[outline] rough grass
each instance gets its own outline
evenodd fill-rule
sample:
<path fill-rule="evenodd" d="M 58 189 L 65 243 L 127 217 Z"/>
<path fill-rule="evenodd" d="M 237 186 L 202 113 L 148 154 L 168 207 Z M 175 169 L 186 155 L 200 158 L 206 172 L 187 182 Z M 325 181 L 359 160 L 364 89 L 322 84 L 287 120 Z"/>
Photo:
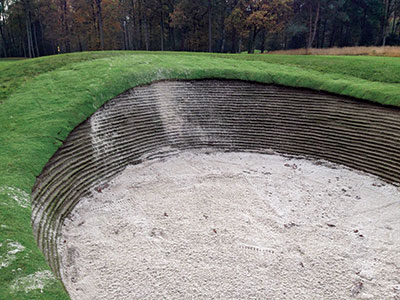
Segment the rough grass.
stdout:
<path fill-rule="evenodd" d="M 9 58 L 0 58 L 0 72 L 2 72 L 2 69 L 6 67 L 7 66 L 19 61 L 21 61 L 24 59 L 12 58 L 13 59 Z"/>
<path fill-rule="evenodd" d="M 400 106 L 400 59 L 368 57 L 363 58 L 296 56 L 233 55 L 178 53 L 104 52 L 62 55 L 10 63 L 2 67 L 0 62 L 0 246 L 0 299 L 69 299 L 59 281 L 48 279 L 40 289 L 22 287 L 25 279 L 47 271 L 48 267 L 35 243 L 30 225 L 29 194 L 36 177 L 73 128 L 88 117 L 105 102 L 131 87 L 164 79 L 191 79 L 214 78 L 240 79 L 327 91 L 382 103 Z M 24 248 L 21 252 L 14 249 L 17 242 Z"/>
<path fill-rule="evenodd" d="M 400 47 L 396 46 L 392 46 L 378 47 L 374 46 L 366 47 L 358 46 L 360 47 L 346 47 L 340 48 L 336 47 L 332 48 L 315 48 L 309 49 L 301 48 L 303 49 L 285 50 L 272 51 L 268 53 L 270 54 L 298 55 L 362 55 L 379 56 L 400 57 Z"/>

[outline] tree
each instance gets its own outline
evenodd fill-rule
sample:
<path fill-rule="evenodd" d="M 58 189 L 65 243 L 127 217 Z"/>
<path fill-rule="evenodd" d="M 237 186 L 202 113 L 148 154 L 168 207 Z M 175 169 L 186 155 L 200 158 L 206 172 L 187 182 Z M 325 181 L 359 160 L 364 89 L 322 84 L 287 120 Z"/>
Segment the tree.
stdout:
<path fill-rule="evenodd" d="M 309 9 L 309 32 L 308 39 L 307 48 L 311 48 L 313 45 L 316 36 L 317 30 L 317 28 L 319 21 L 321 6 L 321 1 L 319 0 L 315 0 L 317 1 L 309 1 L 308 5 Z"/>
<path fill-rule="evenodd" d="M 102 0 L 95 0 L 95 2 L 97 10 L 97 14 L 99 30 L 100 45 L 100 49 L 103 50 L 104 50 L 104 37 L 103 24 L 102 5 Z"/>
<path fill-rule="evenodd" d="M 158 0 L 0 0 L 0 57 L 15 56 L 35 57 L 43 55 L 78 51 L 111 49 L 140 50 L 171 50 L 231 52 L 239 52 L 246 50 L 252 53 L 257 46 L 262 52 L 266 49 L 299 48 L 370 45 L 400 45 L 400 0 Z"/>
<path fill-rule="evenodd" d="M 205 0 L 181 0 L 176 5 L 173 12 L 171 14 L 171 25 L 179 31 L 180 41 L 181 45 L 180 50 L 204 51 L 209 50 L 209 19 L 207 18 L 209 10 L 208 5 L 205 5 Z"/>
<path fill-rule="evenodd" d="M 7 40 L 5 32 L 7 26 L 6 22 L 7 18 L 6 14 L 7 14 L 6 10 L 6 6 L 8 6 L 8 1 L 4 0 L 0 0 L 0 38 L 1 36 L 0 45 L 0 56 L 3 52 L 3 56 L 6 57 L 8 56 L 7 46 Z"/>
<path fill-rule="evenodd" d="M 248 3 L 247 9 L 250 13 L 246 20 L 246 23 L 249 29 L 249 42 L 248 53 L 254 53 L 255 42 L 258 34 L 263 31 L 262 48 L 264 48 L 265 36 L 266 34 L 280 32 L 284 28 L 291 18 L 293 1 L 289 0 L 250 0 Z"/>
<path fill-rule="evenodd" d="M 228 3 L 230 12 L 224 23 L 226 31 L 230 37 L 231 41 L 231 53 L 241 52 L 241 47 L 242 39 L 244 39 L 248 33 L 247 27 L 245 23 L 248 15 L 246 12 L 246 4 L 242 1 L 237 0 L 233 0 Z"/>

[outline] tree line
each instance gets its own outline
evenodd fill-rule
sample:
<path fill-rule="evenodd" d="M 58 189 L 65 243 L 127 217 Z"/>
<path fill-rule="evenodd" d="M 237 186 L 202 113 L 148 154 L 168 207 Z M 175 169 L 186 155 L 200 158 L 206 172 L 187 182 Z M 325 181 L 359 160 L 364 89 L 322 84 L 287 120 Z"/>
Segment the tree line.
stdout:
<path fill-rule="evenodd" d="M 0 0 L 0 57 L 35 57 L 60 53 L 96 50 L 150 50 L 226 52 L 235 53 L 245 51 L 251 53 L 258 49 L 262 51 L 284 49 L 382 45 L 400 45 L 400 0 L 158 0 Z"/>

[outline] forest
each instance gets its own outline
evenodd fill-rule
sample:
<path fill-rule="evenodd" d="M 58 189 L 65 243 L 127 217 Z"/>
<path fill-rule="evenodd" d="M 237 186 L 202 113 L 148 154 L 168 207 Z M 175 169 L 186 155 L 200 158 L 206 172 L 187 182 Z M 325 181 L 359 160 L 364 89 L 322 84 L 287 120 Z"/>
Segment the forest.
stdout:
<path fill-rule="evenodd" d="M 0 0 L 0 57 L 36 57 L 61 53 L 100 50 L 144 50 L 214 52 L 233 53 L 276 50 L 285 49 L 342 47 L 351 46 L 369 46 L 400 45 L 400 0 L 210 0 Z"/>

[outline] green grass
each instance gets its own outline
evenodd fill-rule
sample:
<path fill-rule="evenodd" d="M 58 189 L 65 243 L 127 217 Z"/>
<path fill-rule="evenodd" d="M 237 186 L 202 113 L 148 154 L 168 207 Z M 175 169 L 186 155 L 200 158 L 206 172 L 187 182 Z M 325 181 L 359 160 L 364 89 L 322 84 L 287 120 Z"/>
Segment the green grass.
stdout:
<path fill-rule="evenodd" d="M 16 62 L 18 62 L 22 60 L 23 59 L 9 58 L 3 59 L 5 58 L 0 58 L 0 72 L 1 72 L 3 68 L 12 64 Z"/>
<path fill-rule="evenodd" d="M 188 79 L 219 78 L 247 80 L 322 90 L 386 104 L 400 106 L 400 58 L 360 57 L 335 57 L 209 54 L 140 52 L 96 52 L 61 55 L 36 59 L 11 62 L 0 61 L 0 227 L 0 266 L 7 257 L 10 265 L 0 268 L 0 299 L 69 299 L 58 280 L 49 280 L 42 291 L 38 289 L 15 289 L 18 283 L 40 271 L 47 271 L 48 267 L 42 255 L 36 246 L 30 225 L 30 205 L 20 205 L 29 201 L 29 194 L 37 176 L 44 166 L 73 128 L 88 117 L 105 102 L 131 87 L 164 79 Z M 9 253 L 15 248 L 15 242 L 21 243 L 25 249 L 11 257 Z M 30 286 L 25 282 L 18 285 L 26 288 Z"/>
<path fill-rule="evenodd" d="M 394 57 L 380 57 L 358 56 L 323 56 L 289 55 L 242 55 L 239 59 L 258 61 L 275 64 L 299 67 L 304 69 L 317 71 L 325 73 L 332 73 L 364 79 L 369 81 L 391 83 L 400 83 L 400 58 Z"/>
<path fill-rule="evenodd" d="M 24 58 L 15 57 L 13 58 L 0 58 L 0 65 L 4 63 L 10 63 L 20 61 L 26 59 Z"/>

